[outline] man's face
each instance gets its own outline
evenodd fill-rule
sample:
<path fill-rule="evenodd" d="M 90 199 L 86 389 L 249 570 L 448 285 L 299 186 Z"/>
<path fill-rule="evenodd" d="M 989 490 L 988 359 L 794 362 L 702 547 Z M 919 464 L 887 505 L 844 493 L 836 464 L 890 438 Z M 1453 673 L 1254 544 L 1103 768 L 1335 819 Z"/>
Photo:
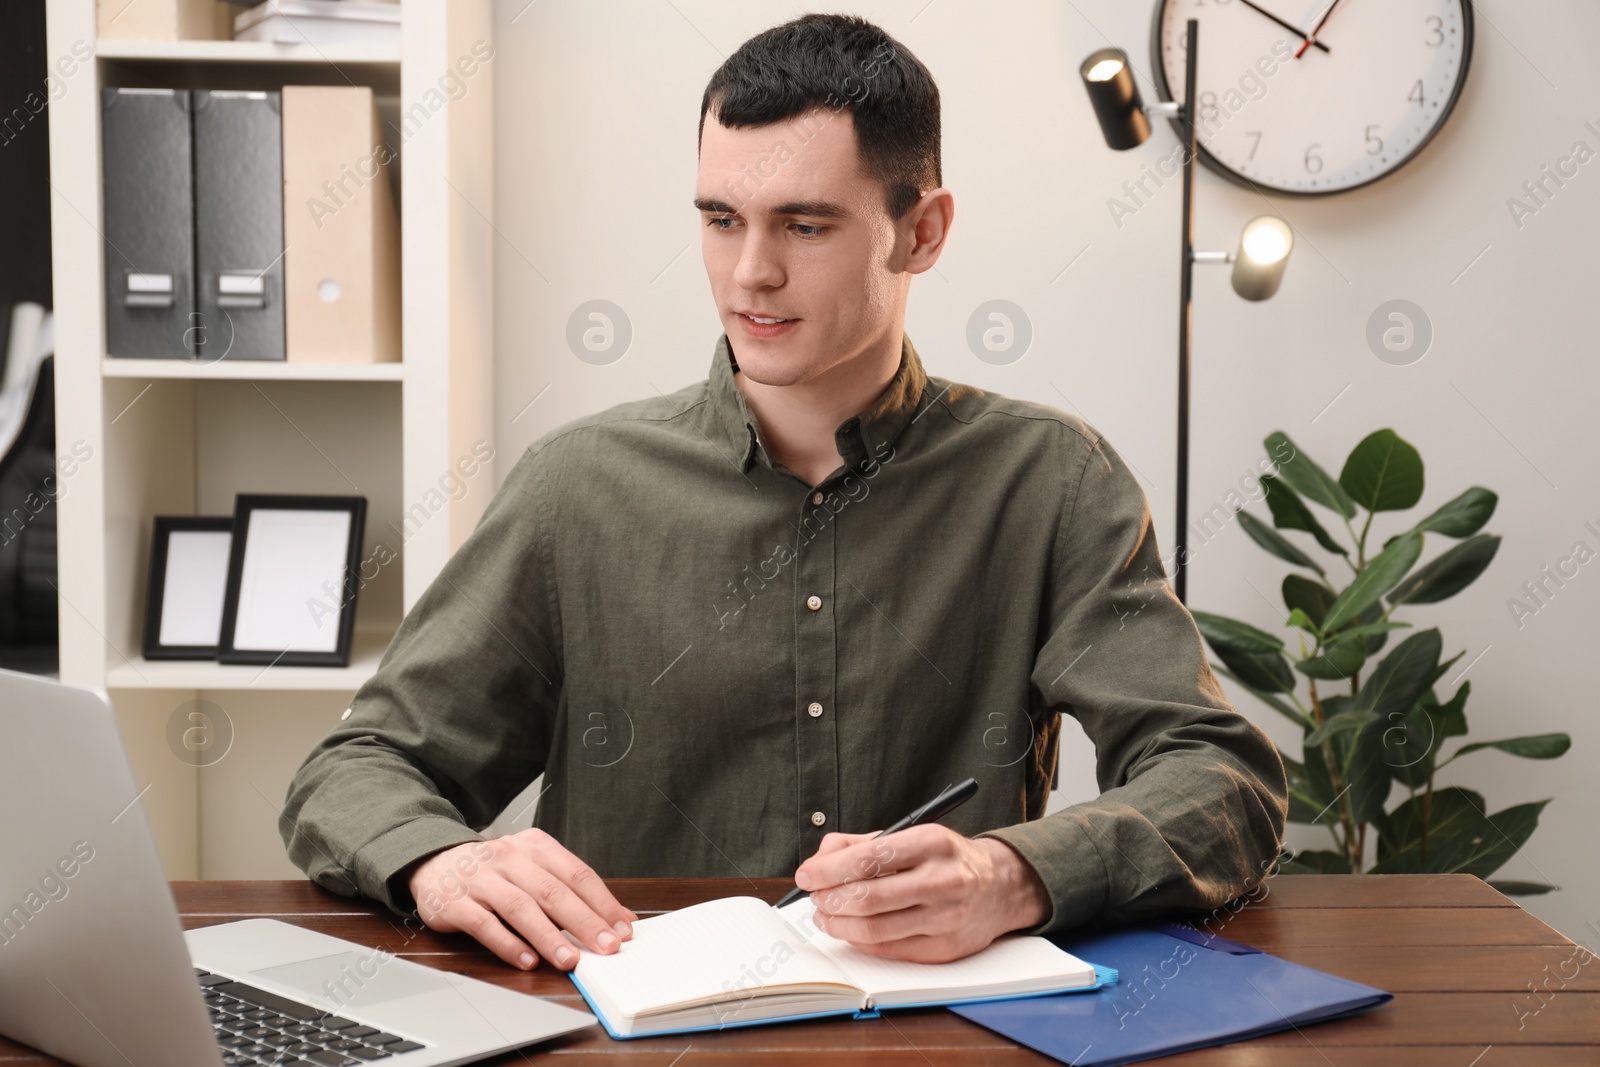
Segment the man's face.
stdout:
<path fill-rule="evenodd" d="M 789 385 L 816 379 L 890 334 L 898 335 L 910 276 L 903 269 L 904 251 L 886 207 L 882 184 L 861 172 L 851 112 L 821 107 L 786 122 L 746 129 L 725 128 L 708 113 L 702 134 L 695 204 L 701 210 L 703 256 L 718 312 L 742 372 L 763 385 Z"/>

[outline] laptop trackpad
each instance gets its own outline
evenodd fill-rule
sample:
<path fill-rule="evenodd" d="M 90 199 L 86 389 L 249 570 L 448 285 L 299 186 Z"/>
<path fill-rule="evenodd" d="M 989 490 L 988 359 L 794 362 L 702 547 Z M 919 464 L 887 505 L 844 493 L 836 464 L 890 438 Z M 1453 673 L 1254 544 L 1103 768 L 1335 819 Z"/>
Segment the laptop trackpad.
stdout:
<path fill-rule="evenodd" d="M 256 970 L 249 973 L 297 988 L 324 1001 L 332 1001 L 339 1009 L 348 1008 L 359 1011 L 361 1007 L 411 995 L 429 993 L 448 988 L 450 984 L 444 976 L 427 968 L 372 949 L 348 951 Z"/>

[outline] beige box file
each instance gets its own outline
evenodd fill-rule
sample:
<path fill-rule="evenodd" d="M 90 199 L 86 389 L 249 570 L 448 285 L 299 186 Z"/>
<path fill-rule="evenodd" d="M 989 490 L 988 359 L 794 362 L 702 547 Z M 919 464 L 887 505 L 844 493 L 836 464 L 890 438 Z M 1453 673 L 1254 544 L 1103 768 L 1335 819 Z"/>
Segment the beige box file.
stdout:
<path fill-rule="evenodd" d="M 398 215 L 387 168 L 393 154 L 384 140 L 370 87 L 284 86 L 282 92 L 284 202 L 286 351 L 288 362 L 353 363 L 390 362 L 400 359 L 400 248 Z"/>
<path fill-rule="evenodd" d="M 104 39 L 164 40 L 229 40 L 232 35 L 232 20 L 237 8 L 220 0 L 97 0 L 97 37 Z"/>

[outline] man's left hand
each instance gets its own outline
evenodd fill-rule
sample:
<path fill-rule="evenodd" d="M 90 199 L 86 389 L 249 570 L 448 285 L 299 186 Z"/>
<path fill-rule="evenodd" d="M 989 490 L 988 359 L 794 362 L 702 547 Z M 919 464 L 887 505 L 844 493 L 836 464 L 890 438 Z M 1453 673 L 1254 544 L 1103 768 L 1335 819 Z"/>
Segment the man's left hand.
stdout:
<path fill-rule="evenodd" d="M 1038 925 L 1051 914 L 1048 895 L 1036 872 L 1018 853 L 996 838 L 969 839 L 939 824 L 925 824 L 877 839 L 872 835 L 829 833 L 816 853 L 796 869 L 796 885 L 809 891 L 816 908 L 814 922 L 827 933 L 873 955 L 930 963 L 953 961 L 983 949 L 1001 934 Z"/>

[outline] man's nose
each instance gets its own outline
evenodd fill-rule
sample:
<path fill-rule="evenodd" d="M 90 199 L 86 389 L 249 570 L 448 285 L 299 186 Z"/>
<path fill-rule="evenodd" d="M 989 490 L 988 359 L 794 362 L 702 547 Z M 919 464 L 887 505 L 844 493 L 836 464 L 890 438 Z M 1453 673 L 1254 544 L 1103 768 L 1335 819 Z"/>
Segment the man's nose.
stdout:
<path fill-rule="evenodd" d="M 778 287 L 783 283 L 785 275 L 781 259 L 780 238 L 775 238 L 754 228 L 746 230 L 733 280 L 742 288 L 749 290 Z"/>

